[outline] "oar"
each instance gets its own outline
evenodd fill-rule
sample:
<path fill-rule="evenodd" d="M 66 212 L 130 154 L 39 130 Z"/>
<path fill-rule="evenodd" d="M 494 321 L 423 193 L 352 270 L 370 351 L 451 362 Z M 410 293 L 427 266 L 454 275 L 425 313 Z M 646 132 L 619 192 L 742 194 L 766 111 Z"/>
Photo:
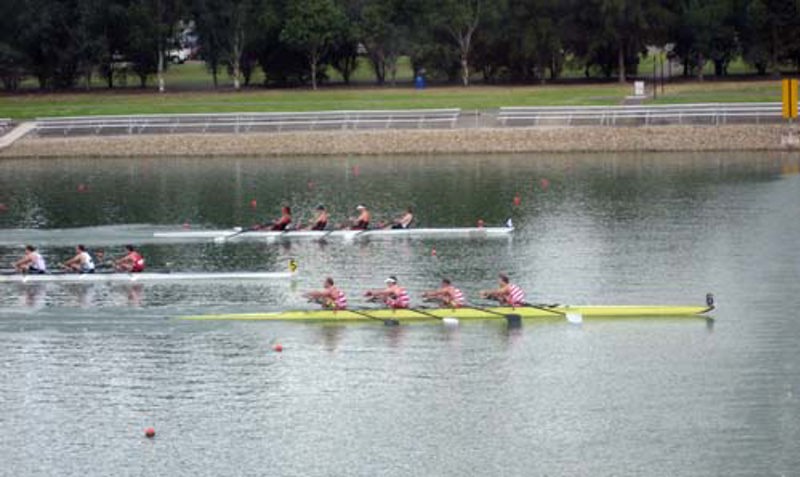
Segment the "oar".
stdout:
<path fill-rule="evenodd" d="M 361 316 L 368 318 L 372 320 L 381 321 L 383 322 L 385 326 L 397 326 L 400 324 L 398 320 L 394 319 L 384 319 L 374 316 L 370 315 L 367 313 L 356 310 L 349 309 L 341 311 L 347 311 L 355 314 Z"/>
<path fill-rule="evenodd" d="M 419 314 L 433 318 L 443 322 L 446 325 L 452 325 L 456 326 L 459 324 L 459 320 L 454 317 L 440 317 L 431 313 L 422 310 L 417 308 L 412 308 L 410 310 Z"/>
<path fill-rule="evenodd" d="M 216 237 L 212 240 L 216 243 L 222 243 L 228 240 L 243 234 L 249 232 L 256 230 L 253 226 L 249 228 L 241 228 L 233 233 L 227 235 Z"/>
<path fill-rule="evenodd" d="M 523 306 L 532 308 L 548 312 L 559 315 L 567 319 L 567 321 L 574 324 L 578 324 L 582 323 L 583 319 L 581 314 L 576 312 L 562 312 L 546 307 L 532 304 L 528 303 L 524 303 Z"/>
<path fill-rule="evenodd" d="M 477 306 L 470 304 L 465 304 L 464 307 L 503 317 L 506 319 L 509 325 L 517 326 L 521 325 L 521 315 L 513 313 L 509 314 L 500 313 L 484 307 Z"/>

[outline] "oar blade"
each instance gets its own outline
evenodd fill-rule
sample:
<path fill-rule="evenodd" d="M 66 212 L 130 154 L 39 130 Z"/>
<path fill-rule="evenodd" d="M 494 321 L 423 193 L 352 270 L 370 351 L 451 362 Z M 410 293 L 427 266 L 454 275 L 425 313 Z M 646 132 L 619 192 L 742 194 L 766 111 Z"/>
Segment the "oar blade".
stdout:
<path fill-rule="evenodd" d="M 580 324 L 583 322 L 583 318 L 581 314 L 579 313 L 572 312 L 568 312 L 567 314 L 566 312 L 566 318 L 569 323 L 576 324 Z"/>
<path fill-rule="evenodd" d="M 521 327 L 522 323 L 522 319 L 521 315 L 513 313 L 505 314 L 505 318 L 509 327 Z"/>

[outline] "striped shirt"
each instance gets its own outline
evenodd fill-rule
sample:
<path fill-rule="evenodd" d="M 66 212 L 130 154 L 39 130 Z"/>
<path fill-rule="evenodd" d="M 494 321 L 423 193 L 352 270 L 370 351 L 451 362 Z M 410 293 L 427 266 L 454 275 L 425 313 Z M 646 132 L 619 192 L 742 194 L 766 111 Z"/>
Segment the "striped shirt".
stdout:
<path fill-rule="evenodd" d="M 463 306 L 465 302 L 465 298 L 463 293 L 460 289 L 450 286 L 450 299 L 447 304 L 453 307 L 458 307 Z"/>
<path fill-rule="evenodd" d="M 514 284 L 508 284 L 508 294 L 506 298 L 507 304 L 513 307 L 524 305 L 525 301 L 525 294 L 523 290 L 518 286 Z"/>
<path fill-rule="evenodd" d="M 339 310 L 346 310 L 348 305 L 346 296 L 343 291 L 336 289 L 336 297 L 333 303 L 334 309 Z"/>
<path fill-rule="evenodd" d="M 410 298 L 406 289 L 401 287 L 394 287 L 394 295 L 390 296 L 385 299 L 385 303 L 388 307 L 396 309 L 405 309 L 409 308 L 410 304 Z"/>

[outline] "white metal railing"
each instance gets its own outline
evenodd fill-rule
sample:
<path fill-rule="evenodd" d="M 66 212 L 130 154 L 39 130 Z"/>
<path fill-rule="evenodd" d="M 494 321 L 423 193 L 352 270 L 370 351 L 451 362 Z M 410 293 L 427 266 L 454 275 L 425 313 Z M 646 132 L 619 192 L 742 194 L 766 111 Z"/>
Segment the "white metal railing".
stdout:
<path fill-rule="evenodd" d="M 0 135 L 5 134 L 12 124 L 12 120 L 8 118 L 0 118 Z"/>
<path fill-rule="evenodd" d="M 196 132 L 226 132 L 243 133 L 261 131 L 400 128 L 454 127 L 460 115 L 460 109 L 426 109 L 420 110 L 341 111 L 271 113 L 184 114 L 42 118 L 37 119 L 37 133 L 42 134 L 84 135 L 89 134 L 130 134 Z"/>
<path fill-rule="evenodd" d="M 782 108 L 780 103 L 706 103 L 702 104 L 609 106 L 553 107 L 501 107 L 497 114 L 497 122 L 503 126 L 551 126 L 556 125 L 579 126 L 583 125 L 604 126 L 694 124 L 720 125 L 734 123 L 774 123 L 782 121 Z"/>

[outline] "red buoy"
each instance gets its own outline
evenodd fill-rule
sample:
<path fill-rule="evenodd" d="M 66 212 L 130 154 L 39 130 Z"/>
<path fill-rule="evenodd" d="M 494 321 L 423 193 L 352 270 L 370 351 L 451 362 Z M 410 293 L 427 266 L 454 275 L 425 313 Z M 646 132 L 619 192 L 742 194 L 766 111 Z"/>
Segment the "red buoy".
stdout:
<path fill-rule="evenodd" d="M 431 252 L 431 256 L 435 257 L 437 256 L 437 252 L 435 248 L 432 248 Z"/>
<path fill-rule="evenodd" d="M 252 209 L 256 209 L 257 207 L 257 201 L 256 199 L 252 199 L 250 202 L 250 206 Z"/>
<path fill-rule="evenodd" d="M 145 436 L 149 438 L 153 438 L 155 435 L 155 430 L 153 427 L 149 427 L 144 430 Z"/>
<path fill-rule="evenodd" d="M 283 351 L 283 346 L 279 343 L 275 343 L 277 344 L 273 345 L 273 349 L 274 351 L 279 353 Z"/>
<path fill-rule="evenodd" d="M 546 190 L 549 188 L 550 182 L 547 178 L 542 178 L 540 181 L 540 185 L 541 189 Z"/>
<path fill-rule="evenodd" d="M 518 192 L 514 197 L 513 202 L 514 206 L 520 206 L 521 202 L 521 198 Z"/>

